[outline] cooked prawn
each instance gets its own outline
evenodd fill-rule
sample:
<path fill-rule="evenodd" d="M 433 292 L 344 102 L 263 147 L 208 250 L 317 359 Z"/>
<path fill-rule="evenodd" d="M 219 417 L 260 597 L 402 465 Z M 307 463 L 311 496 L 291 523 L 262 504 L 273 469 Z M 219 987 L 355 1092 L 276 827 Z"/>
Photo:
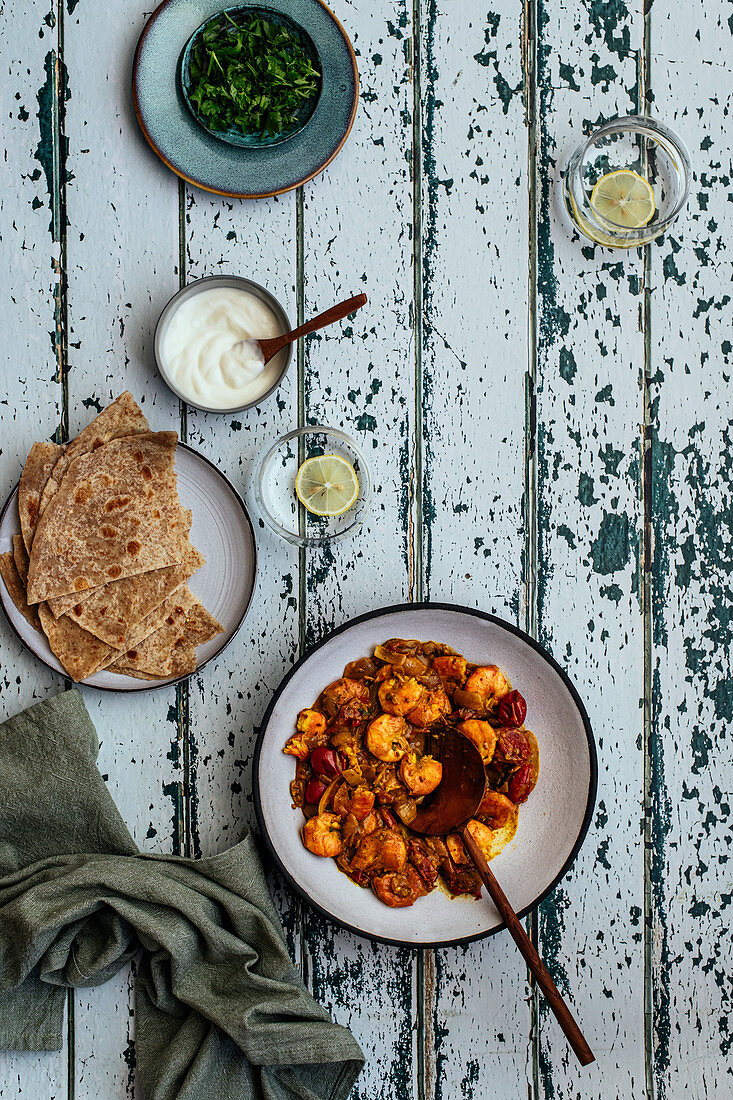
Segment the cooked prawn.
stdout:
<path fill-rule="evenodd" d="M 366 744 L 369 751 L 380 760 L 389 763 L 398 762 L 408 750 L 406 735 L 408 727 L 404 718 L 386 714 L 382 714 L 371 722 L 367 728 L 366 735 Z"/>
<path fill-rule="evenodd" d="M 312 709 L 306 708 L 299 713 L 296 726 L 297 730 L 305 734 L 310 735 L 324 733 L 327 726 L 325 715 Z"/>
<path fill-rule="evenodd" d="M 426 894 L 425 884 L 414 867 L 408 865 L 403 873 L 388 874 L 374 878 L 372 882 L 372 890 L 382 902 L 390 907 L 404 907 L 411 906 L 417 898 Z"/>
<path fill-rule="evenodd" d="M 354 815 L 358 821 L 362 821 L 366 819 L 372 810 L 375 802 L 375 796 L 374 792 L 365 787 L 359 787 L 353 791 L 347 803 L 348 812 Z"/>
<path fill-rule="evenodd" d="M 486 824 L 493 829 L 502 828 L 510 819 L 515 808 L 514 802 L 502 793 L 487 789 L 479 806 L 477 812 L 482 818 L 487 818 Z"/>
<path fill-rule="evenodd" d="M 497 701 L 511 690 L 511 684 L 498 666 L 492 665 L 478 667 L 469 677 L 465 685 L 465 690 L 477 694 L 489 703 L 493 703 Z"/>
<path fill-rule="evenodd" d="M 400 872 L 405 867 L 407 856 L 407 849 L 405 841 L 401 834 L 391 829 L 382 828 L 364 837 L 359 845 L 352 861 L 352 865 L 355 869 L 364 871 L 369 870 L 381 869 L 385 871 Z"/>
<path fill-rule="evenodd" d="M 413 726 L 425 727 L 437 721 L 444 714 L 450 712 L 451 708 L 450 701 L 444 690 L 440 689 L 435 691 L 427 691 L 419 704 L 407 713 L 407 719 Z"/>
<path fill-rule="evenodd" d="M 472 818 L 468 823 L 466 827 L 472 838 L 487 858 L 491 858 L 490 854 L 493 846 L 493 830 L 483 823 Z"/>
<path fill-rule="evenodd" d="M 343 677 L 330 684 L 323 692 L 323 704 L 328 714 L 335 715 L 344 706 L 348 703 L 354 701 L 361 703 L 368 704 L 369 700 L 369 688 L 364 682 L 351 679 L 347 677 Z"/>
<path fill-rule="evenodd" d="M 413 796 L 418 797 L 429 794 L 438 787 L 442 778 L 442 764 L 429 755 L 418 758 L 416 753 L 410 753 L 402 759 L 399 769 L 400 778 Z"/>
<path fill-rule="evenodd" d="M 391 678 L 380 685 L 378 693 L 380 703 L 383 710 L 389 714 L 402 717 L 415 708 L 422 700 L 426 693 L 425 687 L 412 677 L 401 679 Z"/>
<path fill-rule="evenodd" d="M 459 723 L 457 728 L 475 744 L 481 754 L 484 763 L 490 762 L 493 756 L 496 745 L 497 735 L 492 726 L 486 721 L 474 719 L 470 719 Z"/>
<path fill-rule="evenodd" d="M 466 674 L 467 666 L 467 662 L 464 657 L 457 655 L 444 655 L 435 657 L 433 661 L 433 666 L 436 672 L 445 680 L 452 681 L 456 684 L 462 684 Z"/>
<path fill-rule="evenodd" d="M 324 813 L 310 818 L 303 827 L 303 840 L 306 847 L 315 855 L 330 858 L 338 856 L 341 852 L 343 844 L 341 833 L 341 818 L 336 814 Z"/>

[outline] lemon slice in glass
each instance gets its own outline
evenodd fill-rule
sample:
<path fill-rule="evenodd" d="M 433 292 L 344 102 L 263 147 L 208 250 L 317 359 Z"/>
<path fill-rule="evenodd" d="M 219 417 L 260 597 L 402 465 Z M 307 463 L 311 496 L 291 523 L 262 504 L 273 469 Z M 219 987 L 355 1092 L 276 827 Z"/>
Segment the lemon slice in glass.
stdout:
<path fill-rule="evenodd" d="M 596 213 L 602 218 L 614 225 L 630 229 L 637 229 L 646 225 L 651 219 L 655 211 L 655 204 L 653 192 L 648 182 L 632 170 L 620 170 L 605 174 L 595 185 L 591 194 L 590 203 Z"/>
<path fill-rule="evenodd" d="M 354 467 L 346 460 L 335 453 L 307 459 L 300 467 L 296 476 L 295 487 L 297 497 L 307 510 L 316 516 L 337 516 L 343 514 L 356 500 L 359 490 L 359 483 Z"/>

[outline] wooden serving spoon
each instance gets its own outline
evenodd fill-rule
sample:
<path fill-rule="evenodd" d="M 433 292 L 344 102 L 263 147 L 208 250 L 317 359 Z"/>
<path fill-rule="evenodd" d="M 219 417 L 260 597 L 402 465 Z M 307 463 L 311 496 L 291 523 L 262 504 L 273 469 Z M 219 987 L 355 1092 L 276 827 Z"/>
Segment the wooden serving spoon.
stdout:
<path fill-rule="evenodd" d="M 434 836 L 458 833 L 501 916 L 581 1064 L 589 1065 L 595 1058 L 568 1006 L 560 993 L 490 868 L 485 857 L 468 830 L 467 825 L 476 812 L 484 794 L 486 779 L 482 757 L 473 742 L 456 731 L 447 729 L 437 740 L 436 754 L 443 765 L 442 781 L 434 792 L 423 801 L 409 827 L 417 833 Z"/>
<path fill-rule="evenodd" d="M 246 356 L 248 351 L 253 350 L 256 344 L 263 357 L 263 365 L 270 361 L 278 352 L 291 343 L 303 336 L 332 324 L 354 312 L 367 303 L 367 295 L 362 293 L 334 306 L 295 329 L 270 339 L 250 339 L 239 341 L 233 350 Z"/>

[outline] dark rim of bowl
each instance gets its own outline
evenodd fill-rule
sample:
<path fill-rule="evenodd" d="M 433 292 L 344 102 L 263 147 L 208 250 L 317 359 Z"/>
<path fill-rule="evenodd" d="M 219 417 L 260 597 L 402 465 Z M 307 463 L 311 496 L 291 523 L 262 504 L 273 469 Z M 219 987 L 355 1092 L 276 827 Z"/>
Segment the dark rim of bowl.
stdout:
<path fill-rule="evenodd" d="M 215 415 L 231 415 L 255 408 L 268 399 L 282 384 L 287 374 L 292 358 L 293 343 L 287 345 L 285 349 L 286 356 L 282 370 L 270 388 L 255 401 L 246 405 L 231 408 L 215 409 L 195 403 L 172 383 L 162 366 L 158 351 L 160 330 L 164 319 L 169 316 L 175 303 L 180 299 L 192 293 L 192 289 L 206 283 L 232 281 L 247 284 L 260 290 L 282 315 L 285 325 L 285 332 L 291 331 L 293 327 L 284 308 L 277 298 L 267 288 L 246 276 L 231 274 L 208 275 L 196 279 L 182 287 L 167 301 L 160 314 L 156 323 L 153 339 L 154 356 L 157 370 L 166 386 L 182 401 L 193 408 Z"/>
<path fill-rule="evenodd" d="M 391 946 L 419 949 L 458 946 L 490 937 L 505 929 L 505 922 L 492 929 L 472 935 L 452 939 L 415 942 L 385 937 L 364 930 L 339 919 L 312 899 L 285 868 L 271 840 L 263 814 L 260 795 L 259 770 L 261 751 L 269 722 L 278 699 L 290 681 L 309 658 L 329 641 L 354 626 L 378 617 L 403 611 L 427 610 L 441 610 L 466 614 L 482 619 L 502 628 L 527 643 L 558 675 L 570 694 L 583 723 L 589 749 L 589 772 L 588 795 L 584 817 L 577 838 L 567 859 L 554 879 L 542 893 L 517 914 L 520 919 L 532 912 L 549 896 L 573 865 L 587 834 L 595 804 L 598 775 L 597 752 L 589 718 L 578 693 L 567 673 L 539 643 L 524 631 L 503 619 L 488 613 L 461 605 L 436 602 L 408 602 L 382 607 L 352 619 L 331 631 L 304 654 L 283 678 L 265 713 L 256 742 L 253 760 L 253 796 L 258 825 L 280 873 L 286 881 L 315 911 L 328 920 L 359 936 Z"/>
<path fill-rule="evenodd" d="M 87 679 L 78 682 L 84 686 L 99 691 L 127 694 L 159 690 L 180 684 L 199 674 L 205 667 L 225 650 L 238 634 L 250 608 L 256 588 L 258 565 L 257 546 L 253 524 L 243 500 L 230 481 L 213 462 L 187 444 L 178 441 L 177 446 L 191 453 L 208 465 L 225 481 L 243 512 L 252 541 L 253 557 L 253 573 L 250 591 L 242 615 L 230 635 L 211 656 L 204 661 L 191 673 L 158 682 L 152 681 L 136 681 L 141 686 L 122 688 L 93 684 Z M 69 678 L 65 671 L 60 672 L 30 646 L 20 633 L 13 622 L 6 606 L 6 596 L 0 588 L 0 601 L 6 620 L 23 646 L 55 674 Z M 0 528 L 4 520 L 7 512 L 19 488 L 19 481 L 11 491 L 0 513 Z"/>
<path fill-rule="evenodd" d="M 207 192 L 231 198 L 248 199 L 268 198 L 287 193 L 308 182 L 323 172 L 339 154 L 352 129 L 359 101 L 359 73 L 355 54 L 352 43 L 341 22 L 323 0 L 313 0 L 326 11 L 337 27 L 347 46 L 353 70 L 355 86 L 354 91 L 354 101 L 346 129 L 339 143 L 324 162 L 307 175 L 283 187 L 272 191 L 251 193 L 234 192 L 208 186 L 186 174 L 166 157 L 153 138 L 143 120 L 138 95 L 137 79 L 139 60 L 149 30 L 157 18 L 168 5 L 177 0 L 163 0 L 152 13 L 141 32 L 134 54 L 132 72 L 132 92 L 134 109 L 139 126 L 146 140 L 155 153 L 168 168 L 183 180 Z"/>
<path fill-rule="evenodd" d="M 306 52 L 322 66 L 318 50 L 304 27 L 288 16 L 282 14 L 267 6 L 267 3 L 252 5 L 241 3 L 222 9 L 202 22 L 186 42 L 181 53 L 178 66 L 181 91 L 185 102 L 192 115 L 201 127 L 211 136 L 235 148 L 255 151 L 259 148 L 269 148 L 288 140 L 303 131 L 312 119 L 321 96 L 323 85 L 322 73 L 319 73 L 317 89 L 315 95 L 302 106 L 310 108 L 307 117 L 289 130 L 281 133 L 270 140 L 254 141 L 249 145 L 229 140 L 224 132 L 211 129 L 197 111 L 190 99 L 185 76 L 186 61 L 190 61 L 190 55 L 197 39 L 208 25 L 226 13 L 261 13 L 266 18 L 274 17 L 274 21 L 291 28 L 305 45 Z M 255 136 L 242 133 L 242 137 Z"/>

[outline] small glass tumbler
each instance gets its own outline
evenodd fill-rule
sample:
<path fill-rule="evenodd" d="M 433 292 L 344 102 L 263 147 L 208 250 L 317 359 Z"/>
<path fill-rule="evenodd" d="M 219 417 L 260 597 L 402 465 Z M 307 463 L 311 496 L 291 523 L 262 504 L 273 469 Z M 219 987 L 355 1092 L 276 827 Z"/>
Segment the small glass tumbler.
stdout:
<path fill-rule="evenodd" d="M 653 118 L 631 115 L 612 120 L 594 132 L 572 154 L 563 176 L 564 201 L 570 217 L 581 233 L 595 243 L 612 248 L 632 248 L 647 244 L 666 231 L 679 215 L 687 200 L 691 173 L 689 156 L 683 142 L 667 127 Z"/>
<path fill-rule="evenodd" d="M 310 425 L 290 431 L 280 438 L 260 456 L 256 477 L 255 491 L 258 507 L 264 519 L 275 532 L 294 545 L 314 548 L 327 546 L 356 533 L 369 513 L 371 490 L 371 474 L 364 454 L 354 441 L 342 431 L 322 425 Z M 305 459 L 333 454 L 349 463 L 358 478 L 358 492 L 352 504 L 343 512 L 334 516 L 320 516 L 308 511 L 299 501 L 294 489 L 299 469 Z"/>

